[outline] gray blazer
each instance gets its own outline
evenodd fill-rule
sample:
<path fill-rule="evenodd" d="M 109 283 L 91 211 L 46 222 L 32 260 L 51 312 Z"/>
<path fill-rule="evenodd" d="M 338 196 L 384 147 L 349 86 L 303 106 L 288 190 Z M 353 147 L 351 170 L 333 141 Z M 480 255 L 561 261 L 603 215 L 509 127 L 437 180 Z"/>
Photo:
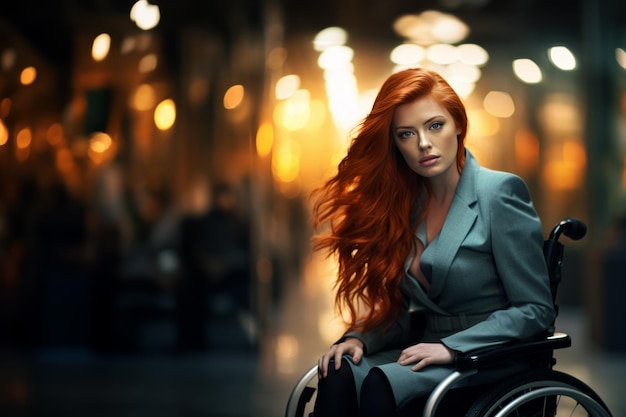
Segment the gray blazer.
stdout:
<path fill-rule="evenodd" d="M 401 287 L 406 302 L 400 319 L 387 330 L 379 328 L 363 333 L 348 333 L 343 337 L 357 337 L 364 343 L 366 355 L 423 341 L 440 341 L 453 350 L 462 352 L 532 336 L 548 329 L 555 317 L 547 270 L 542 250 L 543 234 L 540 221 L 534 208 L 527 188 L 522 179 L 512 174 L 490 170 L 479 166 L 472 154 L 466 150 L 466 162 L 450 209 L 440 234 L 427 245 L 420 260 L 420 268 L 431 284 L 428 293 L 408 272 L 409 258 L 406 264 L 407 275 Z M 424 325 L 417 329 L 411 325 L 411 318 L 421 317 Z"/>

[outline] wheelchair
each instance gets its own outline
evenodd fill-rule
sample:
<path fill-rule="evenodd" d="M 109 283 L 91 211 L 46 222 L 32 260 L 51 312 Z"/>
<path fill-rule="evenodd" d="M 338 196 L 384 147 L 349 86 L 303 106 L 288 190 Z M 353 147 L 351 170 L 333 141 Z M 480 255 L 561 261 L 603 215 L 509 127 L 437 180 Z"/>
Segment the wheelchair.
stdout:
<path fill-rule="evenodd" d="M 423 417 L 511 417 L 515 416 L 532 417 L 590 416 L 595 417 L 612 417 L 611 412 L 595 391 L 574 376 L 552 369 L 557 362 L 553 355 L 554 350 L 571 347 L 571 339 L 569 335 L 559 332 L 550 332 L 528 340 L 516 341 L 493 347 L 484 348 L 458 355 L 455 361 L 455 370 L 432 391 L 424 406 Z M 558 241 L 561 233 L 573 240 L 579 240 L 586 235 L 586 225 L 578 219 L 568 218 L 555 225 L 544 243 L 543 250 L 548 269 L 553 300 L 558 316 L 557 291 L 561 279 L 564 245 Z M 317 382 L 317 364 L 300 378 L 292 390 L 287 403 L 285 417 L 303 417 L 311 410 Z M 486 384 L 459 386 L 460 382 L 476 375 L 487 375 L 491 371 L 500 369 L 512 360 L 519 360 L 531 364 L 528 369 L 500 380 L 491 381 Z"/>

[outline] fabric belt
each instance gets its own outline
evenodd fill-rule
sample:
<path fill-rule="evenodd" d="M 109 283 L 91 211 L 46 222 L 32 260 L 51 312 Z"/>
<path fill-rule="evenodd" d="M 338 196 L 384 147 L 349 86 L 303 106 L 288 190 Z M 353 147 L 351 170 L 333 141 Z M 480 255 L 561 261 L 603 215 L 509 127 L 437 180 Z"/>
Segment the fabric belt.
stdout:
<path fill-rule="evenodd" d="M 473 314 L 466 314 L 462 313 L 462 314 L 452 316 L 448 316 L 429 314 L 426 315 L 426 326 L 430 331 L 439 332 L 454 332 L 466 329 L 486 319 L 491 315 L 491 313 Z"/>

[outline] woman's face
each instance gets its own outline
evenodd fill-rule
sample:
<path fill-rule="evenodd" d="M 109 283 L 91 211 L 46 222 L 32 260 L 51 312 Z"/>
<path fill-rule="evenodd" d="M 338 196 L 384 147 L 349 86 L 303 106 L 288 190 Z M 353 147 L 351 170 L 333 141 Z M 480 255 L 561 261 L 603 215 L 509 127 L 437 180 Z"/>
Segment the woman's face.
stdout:
<path fill-rule="evenodd" d="M 395 142 L 406 162 L 413 171 L 424 177 L 433 179 L 450 175 L 458 175 L 456 164 L 456 158 L 458 147 L 458 141 L 457 136 L 460 132 L 448 110 L 432 98 L 427 96 L 408 103 L 402 104 L 397 107 L 393 118 L 392 133 Z"/>

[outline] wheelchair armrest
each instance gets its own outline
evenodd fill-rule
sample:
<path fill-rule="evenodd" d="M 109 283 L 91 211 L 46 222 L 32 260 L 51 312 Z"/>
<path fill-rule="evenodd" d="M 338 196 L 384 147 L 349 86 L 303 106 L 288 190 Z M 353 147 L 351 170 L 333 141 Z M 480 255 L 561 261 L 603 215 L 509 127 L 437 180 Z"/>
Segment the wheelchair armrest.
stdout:
<path fill-rule="evenodd" d="M 570 336 L 564 333 L 556 333 L 552 335 L 516 341 L 510 343 L 478 349 L 469 352 L 456 354 L 455 365 L 458 370 L 463 371 L 483 368 L 496 365 L 503 361 L 509 361 L 516 358 L 522 358 L 527 356 L 557 349 L 566 348 L 571 346 L 571 340 Z"/>

